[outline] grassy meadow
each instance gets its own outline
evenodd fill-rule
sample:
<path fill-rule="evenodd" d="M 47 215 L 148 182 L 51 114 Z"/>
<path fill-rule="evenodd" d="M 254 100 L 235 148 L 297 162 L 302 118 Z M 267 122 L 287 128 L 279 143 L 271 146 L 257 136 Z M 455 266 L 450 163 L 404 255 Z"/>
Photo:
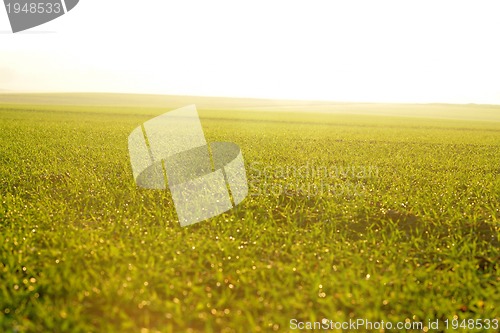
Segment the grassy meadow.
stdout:
<path fill-rule="evenodd" d="M 399 105 L 280 101 L 192 97 L 89 94 L 0 94 L 0 332 L 290 332 L 290 320 L 307 321 L 363 319 L 373 321 L 424 322 L 424 329 L 407 332 L 490 332 L 494 330 L 443 327 L 443 320 L 500 319 L 500 106 L 470 105 Z M 138 189 L 133 180 L 126 139 L 133 129 L 157 115 L 190 104 L 196 103 L 207 140 L 236 142 L 244 154 L 250 194 L 238 207 L 207 221 L 180 228 L 169 192 Z M 426 327 L 429 320 L 441 320 L 438 331 Z"/>

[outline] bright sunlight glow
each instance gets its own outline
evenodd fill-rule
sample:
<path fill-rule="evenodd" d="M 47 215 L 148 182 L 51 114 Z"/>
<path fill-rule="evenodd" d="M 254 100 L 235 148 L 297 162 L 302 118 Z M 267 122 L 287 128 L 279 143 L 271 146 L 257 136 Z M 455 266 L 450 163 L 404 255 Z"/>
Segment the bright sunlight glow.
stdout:
<path fill-rule="evenodd" d="M 370 102 L 410 102 L 479 103 L 500 104 L 500 19 L 500 3 L 496 0 L 432 0 L 403 1 L 399 0 L 364 1 L 358 0 L 303 0 L 202 1 L 189 0 L 175 1 L 155 0 L 143 1 L 121 0 L 81 0 L 78 6 L 63 17 L 23 33 L 11 34 L 5 9 L 0 8 L 0 91 L 56 91 L 117 92 L 326 100 Z"/>

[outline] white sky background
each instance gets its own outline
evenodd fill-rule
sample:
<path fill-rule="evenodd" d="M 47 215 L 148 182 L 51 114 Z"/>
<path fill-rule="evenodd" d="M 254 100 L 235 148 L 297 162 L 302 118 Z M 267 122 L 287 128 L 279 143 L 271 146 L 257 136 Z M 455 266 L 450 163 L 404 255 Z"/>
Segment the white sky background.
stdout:
<path fill-rule="evenodd" d="M 64 91 L 148 93 L 302 99 L 318 99 L 338 101 L 479 103 L 500 104 L 500 0 L 414 0 L 367 0 L 320 1 L 268 0 L 230 1 L 158 0 L 80 0 L 79 4 L 65 16 L 23 33 L 12 34 L 4 8 L 0 6 L 0 90 L 19 91 Z"/>

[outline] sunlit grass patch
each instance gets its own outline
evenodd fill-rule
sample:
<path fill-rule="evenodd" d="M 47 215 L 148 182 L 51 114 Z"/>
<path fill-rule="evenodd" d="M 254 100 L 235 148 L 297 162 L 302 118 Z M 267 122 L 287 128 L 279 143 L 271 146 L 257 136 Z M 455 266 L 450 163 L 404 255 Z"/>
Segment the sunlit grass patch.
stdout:
<path fill-rule="evenodd" d="M 310 320 L 362 318 L 391 321 L 461 318 L 499 318 L 500 167 L 500 122 L 469 121 L 335 113 L 296 113 L 199 108 L 207 141 L 230 141 L 240 145 L 254 191 L 236 208 L 216 218 L 181 229 L 168 191 L 152 191 L 136 188 L 129 163 L 127 138 L 130 131 L 151 117 L 167 111 L 158 107 L 129 107 L 120 114 L 120 107 L 45 105 L 18 106 L 13 104 L 0 107 L 0 331 L 138 332 L 142 329 L 165 332 L 200 331 L 226 332 L 288 331 L 290 319 Z"/>

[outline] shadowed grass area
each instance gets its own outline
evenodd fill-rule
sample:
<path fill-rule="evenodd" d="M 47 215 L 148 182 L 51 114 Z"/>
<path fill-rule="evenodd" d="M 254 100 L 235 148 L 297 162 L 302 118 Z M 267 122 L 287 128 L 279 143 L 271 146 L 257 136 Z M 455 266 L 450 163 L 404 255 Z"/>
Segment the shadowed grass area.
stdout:
<path fill-rule="evenodd" d="M 336 321 L 363 318 L 373 321 L 420 321 L 452 319 L 499 319 L 500 257 L 500 124 L 496 107 L 474 106 L 398 106 L 405 117 L 396 117 L 395 106 L 370 105 L 286 103 L 287 108 L 269 102 L 177 97 L 83 95 L 0 97 L 0 182 L 0 330 L 8 332 L 184 332 L 229 332 L 290 331 L 290 319 L 317 321 L 326 318 Z M 197 102 L 207 141 L 232 141 L 241 147 L 246 164 L 250 195 L 236 208 L 220 216 L 186 228 L 180 228 L 169 192 L 136 189 L 129 163 L 127 136 L 139 124 L 172 108 Z"/>

